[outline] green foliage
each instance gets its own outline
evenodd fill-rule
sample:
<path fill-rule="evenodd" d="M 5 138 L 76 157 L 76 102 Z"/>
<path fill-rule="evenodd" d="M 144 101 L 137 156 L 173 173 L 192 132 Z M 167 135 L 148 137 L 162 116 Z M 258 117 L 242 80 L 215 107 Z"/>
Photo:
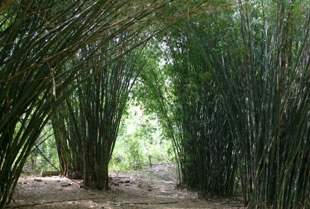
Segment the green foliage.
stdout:
<path fill-rule="evenodd" d="M 73 82 L 75 77 L 85 63 L 95 57 L 100 55 L 95 52 L 99 49 L 105 49 L 113 60 L 120 58 L 131 50 L 146 42 L 153 33 L 159 29 L 155 27 L 149 27 L 149 21 L 140 21 L 151 15 L 156 15 L 156 11 L 164 8 L 166 1 L 115 1 L 111 0 L 105 1 L 100 0 L 88 1 L 58 1 L 44 0 L 40 1 L 8 1 L 2 2 L 0 12 L 0 99 L 0 209 L 12 199 L 13 191 L 26 159 L 30 154 L 44 127 L 55 110 L 75 88 Z M 84 49 L 90 45 L 93 45 L 92 51 L 79 62 L 71 66 L 69 70 L 65 68 Z M 116 47 L 109 48 L 107 43 L 112 40 L 121 40 Z M 104 64 L 96 62 L 91 63 L 85 70 L 90 70 L 92 66 Z M 127 38 L 121 39 L 123 33 Z M 148 27 L 148 33 L 143 32 Z"/>
<path fill-rule="evenodd" d="M 141 55 L 139 49 L 114 61 L 112 56 L 102 56 L 101 54 L 105 53 L 105 49 L 97 49 L 98 56 L 92 58 L 91 62 L 85 64 L 85 72 L 81 72 L 75 81 L 77 88 L 61 107 L 56 111 L 52 121 L 56 139 L 57 146 L 60 158 L 60 162 L 62 174 L 68 176 L 73 176 L 78 175 L 82 177 L 86 186 L 98 189 L 108 189 L 108 165 L 113 151 L 119 128 L 120 123 L 131 89 L 134 84 L 137 77 L 144 65 L 140 60 Z M 90 45 L 81 51 L 81 55 L 78 61 L 92 52 L 92 48 L 96 45 Z M 109 42 L 108 45 L 113 48 L 117 46 L 123 39 L 127 39 L 126 34 L 123 34 L 121 39 Z M 93 62 L 106 64 L 94 67 L 86 71 Z M 135 147 L 131 147 L 132 153 L 136 152 Z M 86 77 L 90 77 L 85 82 L 81 81 Z M 138 161 L 140 156 L 134 155 Z M 139 43 L 138 37 L 136 41 Z"/>
<path fill-rule="evenodd" d="M 234 176 L 238 175 L 236 179 L 240 179 L 245 204 L 252 208 L 305 208 L 309 199 L 309 171 L 306 161 L 309 155 L 309 62 L 309 1 L 239 1 L 232 5 L 230 1 L 223 1 L 216 5 L 230 8 L 223 10 L 217 10 L 170 28 L 167 34 L 158 43 L 163 49 L 166 59 L 161 52 L 149 59 L 150 66 L 142 75 L 135 96 L 145 104 L 147 110 L 155 111 L 166 136 L 172 140 L 180 168 L 183 174 L 181 181 L 190 186 L 203 185 L 198 188 L 205 194 L 230 194 L 235 187 Z M 162 60 L 166 61 L 166 67 L 158 67 Z M 214 182 L 221 182 L 223 185 L 215 185 Z M 219 180 L 218 176 L 224 179 Z"/>
<path fill-rule="evenodd" d="M 214 82 L 214 77 L 200 52 L 200 46 L 196 44 L 195 39 L 189 34 L 185 33 L 186 29 L 181 23 L 177 29 L 171 29 L 172 36 L 168 37 L 166 42 L 169 47 L 168 55 L 171 63 L 166 66 L 167 73 L 171 82 L 170 91 L 173 96 L 170 100 L 172 108 L 170 109 L 176 129 L 173 131 L 178 133 L 177 138 L 180 149 L 179 154 L 179 158 L 182 175 L 181 183 L 185 184 L 190 187 L 200 190 L 204 196 L 211 195 L 229 195 L 233 193 L 235 187 L 236 161 L 236 156 L 233 150 L 234 145 L 232 141 L 233 137 L 230 125 L 227 119 L 227 115 L 222 104 L 223 100 L 217 87 Z M 201 31 L 206 30 L 202 22 L 198 27 L 197 31 Z M 195 27 L 194 22 L 191 27 Z"/>
<path fill-rule="evenodd" d="M 53 134 L 52 127 L 51 129 L 51 124 L 47 124 L 44 128 L 35 146 L 27 159 L 27 160 L 23 169 L 26 173 L 35 174 L 42 171 L 43 170 L 52 170 L 59 169 L 59 163 L 55 140 Z"/>
<path fill-rule="evenodd" d="M 140 106 L 136 106 L 132 103 L 131 103 L 128 110 L 127 117 L 123 119 L 118 137 L 112 157 L 110 164 L 110 170 L 121 170 L 140 169 L 144 165 L 150 165 L 163 162 L 170 162 L 175 158 L 169 149 L 171 149 L 171 143 L 161 136 L 161 129 L 157 120 L 154 114 L 146 114 L 144 110 Z"/>
<path fill-rule="evenodd" d="M 235 29 L 219 32 L 218 30 L 222 20 L 213 21 L 215 28 L 202 30 L 194 25 L 188 27 L 190 32 L 196 40 L 207 66 L 211 71 L 223 99 L 222 104 L 228 114 L 227 118 L 232 128 L 236 153 L 238 153 L 240 174 L 245 204 L 249 204 L 249 208 L 306 208 L 310 192 L 307 186 L 310 182 L 309 173 L 305 161 L 308 156 L 310 143 L 309 138 L 309 84 L 309 72 L 301 74 L 299 69 L 309 69 L 309 28 L 299 27 L 299 20 L 309 26 L 310 20 L 301 6 L 300 1 L 292 2 L 283 0 L 283 1 L 240 2 L 238 11 L 234 17 L 225 16 Z M 209 30 L 214 30 L 216 37 Z M 310 6 L 308 1 L 307 8 Z"/>
<path fill-rule="evenodd" d="M 46 124 L 54 114 L 54 132 L 61 166 L 75 158 L 75 163 L 68 165 L 68 170 L 82 170 L 81 164 L 92 167 L 90 180 L 98 180 L 106 169 L 99 165 L 105 165 L 109 162 L 115 145 L 115 152 L 111 162 L 113 168 L 130 169 L 175 158 L 179 168 L 181 182 L 201 191 L 205 195 L 231 195 L 235 188 L 235 176 L 240 179 L 244 202 L 251 208 L 305 208 L 309 207 L 310 183 L 309 157 L 310 153 L 310 135 L 309 116 L 310 108 L 309 37 L 310 31 L 309 0 L 211 1 L 167 1 L 163 0 L 131 1 L 58 1 L 4 1 L 0 9 L 0 209 L 11 200 L 18 178 L 29 154 L 39 163 L 35 166 L 43 168 L 40 151 L 55 163 L 54 141 L 49 139 L 38 145 L 39 150 L 33 149 L 40 138 L 44 136 Z M 175 23 L 178 18 L 174 17 L 166 18 L 171 13 L 183 20 L 170 27 L 167 33 L 152 39 L 135 62 L 139 66 L 146 64 L 130 96 L 139 104 L 143 104 L 143 112 L 147 114 L 147 118 L 136 117 L 131 104 L 128 108 L 128 115 L 118 130 L 129 92 L 122 98 L 119 89 L 126 89 L 133 83 L 130 69 L 125 75 L 118 71 L 122 66 L 130 68 L 118 60 L 125 61 L 131 50 L 143 44 L 164 25 Z M 97 147 L 105 147 L 104 152 L 96 152 Z M 150 20 L 162 20 L 149 26 Z M 134 118 L 135 124 L 131 124 L 128 119 Z M 114 145 L 117 134 L 119 140 Z M 172 139 L 168 143 L 164 138 Z"/>

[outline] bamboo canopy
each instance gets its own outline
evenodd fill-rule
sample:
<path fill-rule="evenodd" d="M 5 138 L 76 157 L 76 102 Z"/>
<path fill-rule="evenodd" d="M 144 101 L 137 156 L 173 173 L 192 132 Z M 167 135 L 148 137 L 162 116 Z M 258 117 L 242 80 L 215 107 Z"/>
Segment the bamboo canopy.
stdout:
<path fill-rule="evenodd" d="M 1 14 L 0 25 L 0 135 L 0 208 L 10 201 L 19 176 L 26 159 L 30 153 L 40 133 L 55 109 L 71 93 L 74 88 L 71 84 L 83 64 L 93 56 L 96 51 L 122 33 L 129 33 L 126 39 L 122 39 L 120 43 L 112 48 L 107 48 L 105 52 L 117 59 L 143 43 L 159 29 L 155 29 L 138 42 L 132 41 L 136 33 L 141 33 L 148 23 L 146 17 L 153 17 L 168 4 L 165 0 L 149 1 L 131 1 L 123 0 L 119 1 L 111 0 L 73 1 L 51 1 L 47 0 L 33 1 L 8 1 L 2 2 L 0 9 Z M 79 62 L 72 65 L 70 58 L 74 56 L 83 48 L 92 43 L 96 43 L 96 48 Z M 70 64 L 70 68 L 65 68 Z"/>
<path fill-rule="evenodd" d="M 45 125 L 52 120 L 62 173 L 71 177 L 77 174 L 82 176 L 86 185 L 98 189 L 107 189 L 108 165 L 114 146 L 120 121 L 130 92 L 137 78 L 147 89 L 139 89 L 142 99 L 158 116 L 166 134 L 173 142 L 180 174 L 180 183 L 198 191 L 204 196 L 228 196 L 241 186 L 244 204 L 250 208 L 279 209 L 306 208 L 310 207 L 310 123 L 309 119 L 310 109 L 310 1 L 226 0 L 215 2 L 211 1 L 165 0 L 93 0 L 89 1 L 75 0 L 62 1 L 58 0 L 6 0 L 0 2 L 0 208 L 4 208 L 12 200 L 12 196 L 26 159 L 33 149 Z M 164 69 L 143 70 L 146 61 L 141 58 L 141 48 L 153 37 L 164 31 L 160 44 L 165 45 L 167 64 Z"/>

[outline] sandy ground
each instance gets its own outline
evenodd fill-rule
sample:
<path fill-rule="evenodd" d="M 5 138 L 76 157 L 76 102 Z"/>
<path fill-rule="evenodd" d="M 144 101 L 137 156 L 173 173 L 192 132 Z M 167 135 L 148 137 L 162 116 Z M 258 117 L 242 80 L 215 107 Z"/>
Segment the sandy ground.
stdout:
<path fill-rule="evenodd" d="M 20 177 L 14 196 L 14 201 L 8 208 L 39 209 L 86 209 L 90 208 L 101 209 L 125 209 L 129 208 L 136 209 L 142 209 L 149 208 L 153 209 L 176 208 L 197 208 L 220 209 L 233 209 L 242 208 L 241 204 L 238 200 L 224 199 L 211 199 L 205 200 L 199 199 L 197 193 L 189 191 L 185 189 L 176 189 L 176 179 L 175 168 L 173 164 L 161 164 L 146 168 L 141 171 L 132 171 L 127 173 L 115 172 L 111 172 L 111 191 L 101 191 L 85 189 L 80 187 L 81 180 L 72 180 L 62 177 L 57 176 L 49 177 Z"/>

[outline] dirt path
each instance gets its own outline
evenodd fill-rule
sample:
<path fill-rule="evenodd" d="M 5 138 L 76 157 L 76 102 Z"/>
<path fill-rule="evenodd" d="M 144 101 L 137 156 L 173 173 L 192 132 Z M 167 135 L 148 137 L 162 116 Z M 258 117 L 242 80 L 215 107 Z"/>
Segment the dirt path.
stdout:
<path fill-rule="evenodd" d="M 75 181 L 57 176 L 51 177 L 26 177 L 20 178 L 14 197 L 14 201 L 11 205 L 10 208 L 37 209 L 86 209 L 90 208 L 103 209 L 125 209 L 129 208 L 140 209 L 149 208 L 153 209 L 176 208 L 196 208 L 225 209 L 241 208 L 241 204 L 236 201 L 232 201 L 228 199 L 215 200 L 217 199 L 203 200 L 199 199 L 196 193 L 185 190 L 176 189 L 176 182 L 175 167 L 171 164 L 160 164 L 144 169 L 144 171 L 135 171 L 128 173 L 124 173 L 112 172 L 111 191 L 104 191 L 88 190 L 80 187 L 80 181 Z"/>

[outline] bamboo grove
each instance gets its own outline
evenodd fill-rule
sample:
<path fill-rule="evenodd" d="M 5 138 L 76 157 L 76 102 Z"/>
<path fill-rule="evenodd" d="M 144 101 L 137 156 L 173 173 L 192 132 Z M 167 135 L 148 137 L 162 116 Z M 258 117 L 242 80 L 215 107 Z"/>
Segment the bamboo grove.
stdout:
<path fill-rule="evenodd" d="M 180 179 L 181 183 L 199 191 L 204 198 L 215 195 L 226 196 L 241 188 L 244 204 L 251 208 L 310 208 L 310 169 L 309 100 L 310 40 L 309 36 L 310 24 L 310 1 L 281 1 L 239 1 L 235 6 L 213 12 L 188 21 L 170 29 L 162 38 L 165 47 L 167 64 L 162 70 L 145 73 L 142 82 L 152 90 L 142 90 L 142 94 L 149 94 L 149 99 L 142 99 L 149 108 L 157 112 L 168 137 L 173 140 L 181 174 Z M 166 86 L 161 80 L 166 80 Z"/>
<path fill-rule="evenodd" d="M 166 137 L 172 140 L 179 172 L 180 184 L 195 190 L 205 198 L 212 196 L 230 196 L 241 191 L 244 205 L 250 208 L 294 209 L 310 207 L 310 71 L 310 0 L 269 0 L 181 1 L 156 0 L 144 1 L 111 0 L 71 1 L 46 0 L 32 1 L 7 1 L 0 3 L 0 209 L 10 202 L 25 161 L 35 146 L 45 125 L 51 121 L 57 146 L 61 174 L 73 178 L 82 178 L 86 187 L 98 189 L 108 189 L 108 166 L 116 140 L 121 119 L 130 93 L 150 111 L 156 112 Z M 159 68 L 162 59 L 166 59 L 165 64 Z M 155 36 L 158 31 L 163 31 L 159 36 Z M 166 18 L 173 13 L 171 19 Z"/>
<path fill-rule="evenodd" d="M 144 37 L 139 35 L 147 26 L 143 19 L 153 16 L 167 4 L 165 0 L 151 1 L 125 1 L 104 0 L 82 1 L 77 0 L 67 1 L 50 0 L 28 1 L 10 1 L 1 1 L 0 10 L 1 14 L 0 21 L 0 64 L 0 146 L 0 209 L 12 199 L 12 194 L 26 159 L 37 141 L 41 131 L 58 107 L 75 88 L 74 82 L 77 76 L 82 73 L 80 69 L 91 72 L 97 66 L 106 64 L 107 60 L 99 60 L 95 63 L 87 62 L 97 56 L 96 52 L 100 49 L 103 53 L 116 59 L 126 54 L 146 41 L 155 31 L 150 30 Z M 78 61 L 70 60 L 89 45 L 93 47 L 91 52 Z M 117 39 L 119 43 L 111 48 L 108 43 Z M 92 65 L 85 69 L 85 62 Z"/>
<path fill-rule="evenodd" d="M 137 76 L 144 65 L 138 62 L 137 56 L 133 53 L 104 66 L 103 69 L 94 68 L 90 71 L 85 72 L 74 81 L 77 86 L 76 90 L 66 99 L 64 104 L 59 107 L 52 119 L 57 147 L 61 168 L 61 173 L 72 178 L 82 178 L 86 187 L 101 189 L 108 189 L 108 166 L 115 143 L 122 115 L 125 107 L 129 92 L 134 84 Z M 91 63 L 96 62 L 100 62 L 102 58 L 109 62 L 109 60 L 99 52 L 98 58 L 91 59 Z M 81 82 L 81 78 L 90 76 L 92 77 L 85 82 Z"/>

